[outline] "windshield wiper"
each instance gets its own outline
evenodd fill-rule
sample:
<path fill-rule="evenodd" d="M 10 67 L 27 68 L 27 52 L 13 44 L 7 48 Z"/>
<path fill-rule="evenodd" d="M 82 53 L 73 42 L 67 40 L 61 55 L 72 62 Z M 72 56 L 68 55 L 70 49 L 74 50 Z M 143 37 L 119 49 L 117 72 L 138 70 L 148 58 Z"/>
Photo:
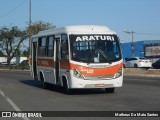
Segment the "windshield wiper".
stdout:
<path fill-rule="evenodd" d="M 100 49 L 97 50 L 101 53 L 101 54 L 106 60 L 109 64 L 111 64 L 113 63 L 109 60 L 107 55 Z"/>

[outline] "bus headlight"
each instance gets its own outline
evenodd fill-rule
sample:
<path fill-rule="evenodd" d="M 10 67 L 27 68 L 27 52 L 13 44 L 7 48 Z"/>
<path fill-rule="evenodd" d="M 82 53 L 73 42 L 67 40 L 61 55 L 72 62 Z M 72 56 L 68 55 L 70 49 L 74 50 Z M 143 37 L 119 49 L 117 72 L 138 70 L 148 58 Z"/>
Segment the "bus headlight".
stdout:
<path fill-rule="evenodd" d="M 121 76 L 122 76 L 122 68 L 123 67 L 119 68 L 118 72 L 116 73 L 115 78 L 117 78 Z"/>
<path fill-rule="evenodd" d="M 73 73 L 76 78 L 80 78 L 83 79 L 83 75 L 76 69 L 73 69 Z"/>

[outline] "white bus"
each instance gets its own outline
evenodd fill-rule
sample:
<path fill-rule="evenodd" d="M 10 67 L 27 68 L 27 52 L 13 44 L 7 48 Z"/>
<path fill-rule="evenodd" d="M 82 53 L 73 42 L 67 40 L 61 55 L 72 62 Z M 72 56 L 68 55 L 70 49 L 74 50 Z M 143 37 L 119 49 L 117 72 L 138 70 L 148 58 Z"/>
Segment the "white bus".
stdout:
<path fill-rule="evenodd" d="M 32 36 L 31 46 L 30 63 L 31 73 L 34 79 L 39 80 L 43 82 L 43 86 L 44 88 L 48 87 L 48 83 L 51 84 L 58 85 L 62 86 L 67 94 L 70 94 L 72 89 L 95 88 L 105 88 L 106 92 L 110 92 L 110 93 L 114 92 L 116 87 L 122 87 L 123 79 L 123 67 L 122 54 L 119 40 L 115 32 L 111 31 L 108 27 L 102 26 L 84 25 L 86 26 L 67 26 L 62 28 L 44 31 L 39 32 L 37 35 Z"/>

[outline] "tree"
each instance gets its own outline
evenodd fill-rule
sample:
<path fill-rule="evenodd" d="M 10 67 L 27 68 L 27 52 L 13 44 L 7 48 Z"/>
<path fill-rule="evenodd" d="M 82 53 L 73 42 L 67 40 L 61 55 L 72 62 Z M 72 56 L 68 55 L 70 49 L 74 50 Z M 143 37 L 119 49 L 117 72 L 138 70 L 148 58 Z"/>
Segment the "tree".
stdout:
<path fill-rule="evenodd" d="M 24 50 L 22 54 L 26 57 L 30 56 L 29 55 L 29 52 L 26 50 Z"/>
<path fill-rule="evenodd" d="M 1 46 L 4 48 L 2 48 L 5 53 L 5 54 L 7 57 L 7 62 L 9 65 L 11 60 L 14 56 L 15 58 L 17 54 L 21 44 L 23 41 L 28 39 L 32 35 L 36 34 L 40 31 L 44 30 L 53 29 L 56 27 L 52 25 L 52 24 L 41 21 L 37 21 L 39 22 L 31 23 L 33 24 L 29 27 L 25 27 L 27 28 L 24 30 L 19 29 L 16 25 L 16 27 L 12 27 L 10 28 L 4 27 L 0 29 L 0 36 Z"/>
<path fill-rule="evenodd" d="M 4 57 L 4 53 L 0 50 L 0 57 Z"/>
<path fill-rule="evenodd" d="M 31 26 L 26 28 L 28 33 L 30 32 L 31 34 L 29 35 L 33 35 L 36 34 L 40 31 L 45 30 L 53 29 L 56 27 L 50 23 L 45 22 L 41 21 L 37 21 L 39 22 L 35 22 L 31 24 Z"/>
<path fill-rule="evenodd" d="M 17 27 L 7 28 L 8 27 L 4 27 L 0 29 L 0 39 L 3 43 L 3 50 L 4 50 L 7 57 L 7 63 L 10 64 L 12 58 L 15 57 L 15 56 L 17 53 L 22 42 L 28 37 L 27 34 L 26 30 L 21 30 Z"/>

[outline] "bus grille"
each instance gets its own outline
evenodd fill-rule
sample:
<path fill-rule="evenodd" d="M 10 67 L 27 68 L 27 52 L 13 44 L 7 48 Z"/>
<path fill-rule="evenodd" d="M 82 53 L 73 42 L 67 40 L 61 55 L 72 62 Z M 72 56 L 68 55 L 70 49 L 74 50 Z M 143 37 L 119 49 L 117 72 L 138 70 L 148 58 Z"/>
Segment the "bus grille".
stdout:
<path fill-rule="evenodd" d="M 84 76 L 84 79 L 89 80 L 94 80 L 92 79 L 97 80 L 108 80 L 113 79 L 115 75 L 108 75 L 104 76 Z"/>

